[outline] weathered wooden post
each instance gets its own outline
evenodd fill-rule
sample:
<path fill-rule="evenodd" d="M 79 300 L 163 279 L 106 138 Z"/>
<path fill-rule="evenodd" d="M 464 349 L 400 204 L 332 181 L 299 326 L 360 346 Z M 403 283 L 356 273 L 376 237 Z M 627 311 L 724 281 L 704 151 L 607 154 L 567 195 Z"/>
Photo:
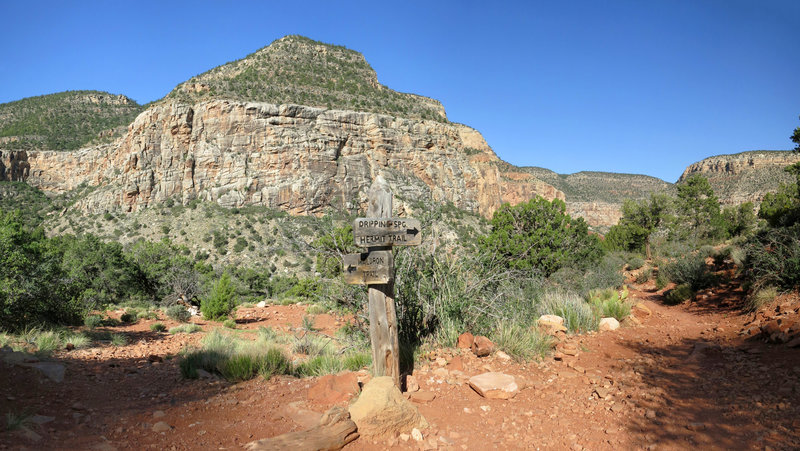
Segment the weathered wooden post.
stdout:
<path fill-rule="evenodd" d="M 391 376 L 398 387 L 400 386 L 398 330 L 394 300 L 394 270 L 392 252 L 392 245 L 417 245 L 421 243 L 420 222 L 410 218 L 392 218 L 392 195 L 387 183 L 381 175 L 374 180 L 369 192 L 369 204 L 366 218 L 356 218 L 353 229 L 355 245 L 367 248 L 367 252 L 346 255 L 344 261 L 346 281 L 351 284 L 361 284 L 368 285 L 370 333 L 374 372 L 374 376 Z"/>

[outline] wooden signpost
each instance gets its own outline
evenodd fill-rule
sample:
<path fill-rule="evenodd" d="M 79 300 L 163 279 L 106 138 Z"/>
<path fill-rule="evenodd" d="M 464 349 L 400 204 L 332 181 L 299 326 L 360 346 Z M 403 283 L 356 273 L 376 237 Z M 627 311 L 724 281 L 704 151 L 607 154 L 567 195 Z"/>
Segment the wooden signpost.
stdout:
<path fill-rule="evenodd" d="M 410 218 L 392 218 L 392 195 L 384 178 L 379 175 L 374 181 L 369 192 L 369 204 L 366 218 L 356 218 L 353 229 L 355 245 L 368 248 L 366 252 L 346 255 L 344 259 L 344 271 L 346 281 L 351 284 L 368 285 L 370 334 L 372 348 L 374 376 L 392 376 L 396 386 L 400 387 L 398 330 L 394 300 L 394 267 L 391 249 L 393 245 L 421 245 L 420 221 Z"/>

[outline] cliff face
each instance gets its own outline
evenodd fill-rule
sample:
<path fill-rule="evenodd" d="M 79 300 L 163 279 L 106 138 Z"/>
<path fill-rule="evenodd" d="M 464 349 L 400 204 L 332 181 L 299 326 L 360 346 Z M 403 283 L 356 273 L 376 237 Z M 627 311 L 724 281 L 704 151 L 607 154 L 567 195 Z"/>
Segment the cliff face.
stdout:
<path fill-rule="evenodd" d="M 784 171 L 785 167 L 800 160 L 800 154 L 784 151 L 752 151 L 735 154 L 710 157 L 688 166 L 677 182 L 680 183 L 690 176 L 697 174 L 706 177 L 714 190 L 721 203 L 725 205 L 737 205 L 747 202 L 752 202 L 758 206 L 766 193 L 776 191 L 781 183 L 791 183 L 794 179 Z"/>
<path fill-rule="evenodd" d="M 17 170 L 4 170 L 3 180 L 23 180 L 44 190 L 57 193 L 67 191 L 83 183 L 97 188 L 77 204 L 78 209 L 95 213 L 114 210 L 135 211 L 173 197 L 185 202 L 198 198 L 231 207 L 254 204 L 284 210 L 292 214 L 321 214 L 327 207 L 352 208 L 367 201 L 364 196 L 374 177 L 382 172 L 400 199 L 450 201 L 459 207 L 489 216 L 504 202 L 516 203 L 537 196 L 565 199 L 563 193 L 528 174 L 501 170 L 502 164 L 477 131 L 466 126 L 429 120 L 406 119 L 373 113 L 332 110 L 293 105 L 279 105 L 216 100 L 190 105 L 175 102 L 159 104 L 142 113 L 128 128 L 127 134 L 114 144 L 68 152 L 29 151 L 20 153 L 0 152 L 4 167 L 13 160 Z"/>

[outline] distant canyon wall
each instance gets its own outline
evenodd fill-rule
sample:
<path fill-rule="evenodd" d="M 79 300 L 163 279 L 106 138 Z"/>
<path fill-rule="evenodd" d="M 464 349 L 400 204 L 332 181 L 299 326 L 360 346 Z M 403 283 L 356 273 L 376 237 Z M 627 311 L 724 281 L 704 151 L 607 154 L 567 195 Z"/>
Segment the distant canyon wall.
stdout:
<path fill-rule="evenodd" d="M 400 118 L 373 113 L 331 110 L 294 105 L 279 105 L 216 100 L 190 105 L 175 103 L 158 104 L 142 113 L 129 127 L 124 137 L 115 143 L 71 152 L 31 151 L 0 151 L 0 180 L 21 180 L 49 192 L 62 193 L 85 183 L 96 188 L 76 205 L 79 209 L 94 213 L 117 210 L 135 211 L 176 197 L 185 203 L 197 197 L 227 207 L 258 205 L 284 210 L 292 214 L 322 214 L 327 207 L 348 208 L 363 204 L 368 187 L 376 174 L 383 173 L 396 195 L 406 200 L 427 199 L 446 201 L 488 217 L 504 202 L 517 203 L 537 196 L 564 199 L 564 193 L 526 173 L 500 169 L 500 161 L 478 131 L 463 125 Z"/>
<path fill-rule="evenodd" d="M 692 175 L 700 175 L 708 179 L 713 189 L 723 205 L 739 205 L 746 202 L 752 202 L 757 205 L 762 201 L 766 193 L 776 191 L 781 183 L 793 183 L 793 177 L 784 171 L 785 167 L 794 163 L 800 161 L 800 154 L 787 151 L 750 151 L 737 154 L 710 157 L 688 166 L 677 183 L 680 183 Z"/>

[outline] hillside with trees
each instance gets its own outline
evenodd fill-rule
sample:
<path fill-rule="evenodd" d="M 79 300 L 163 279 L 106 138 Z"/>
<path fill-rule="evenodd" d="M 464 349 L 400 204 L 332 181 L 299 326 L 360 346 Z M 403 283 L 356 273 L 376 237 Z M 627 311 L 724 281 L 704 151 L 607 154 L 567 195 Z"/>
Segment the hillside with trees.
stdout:
<path fill-rule="evenodd" d="M 418 95 L 396 92 L 379 83 L 377 75 L 361 53 L 336 45 L 322 43 L 302 36 L 292 35 L 277 40 L 265 47 L 243 58 L 212 69 L 194 77 L 176 87 L 165 99 L 191 103 L 214 99 L 261 102 L 277 104 L 298 104 L 333 109 L 373 112 L 408 118 L 446 121 L 445 110 L 438 101 Z"/>
<path fill-rule="evenodd" d="M 0 149 L 19 150 L 48 150 L 69 151 L 111 140 L 119 135 L 145 108 L 127 97 L 99 91 L 68 91 L 59 93 L 26 98 L 16 101 L 0 104 Z"/>

